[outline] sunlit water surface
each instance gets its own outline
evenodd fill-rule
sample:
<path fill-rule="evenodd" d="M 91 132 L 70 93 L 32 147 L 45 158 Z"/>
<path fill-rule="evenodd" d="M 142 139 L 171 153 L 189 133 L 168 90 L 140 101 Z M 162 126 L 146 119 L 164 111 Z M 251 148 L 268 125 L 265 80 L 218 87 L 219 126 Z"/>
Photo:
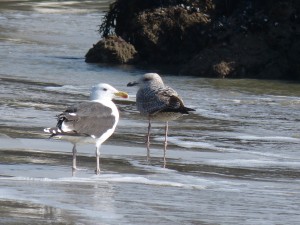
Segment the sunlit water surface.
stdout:
<path fill-rule="evenodd" d="M 7 224 L 206 224 L 298 224 L 300 220 L 300 85 L 287 82 L 248 80 L 221 80 L 179 76 L 174 76 L 158 69 L 139 69 L 132 66 L 120 66 L 85 64 L 84 59 L 85 52 L 100 38 L 97 32 L 104 11 L 109 6 L 106 1 L 0 1 L 0 86 L 1 90 L 0 125 L 0 224 Z M 67 106 L 88 99 L 90 87 L 99 82 L 106 82 L 130 94 L 130 100 L 116 101 L 122 117 L 115 133 L 101 148 L 101 176 L 94 175 L 95 161 L 93 145 L 78 146 L 78 170 L 72 178 L 71 169 L 71 144 L 63 141 L 49 140 L 47 135 L 43 134 L 43 128 L 55 125 L 55 116 Z M 153 123 L 151 161 L 146 162 L 145 136 L 148 122 L 138 114 L 134 104 L 136 89 L 127 87 L 127 83 L 136 79 L 144 72 L 160 72 L 166 83 L 177 90 L 188 106 L 194 108 L 197 112 L 169 123 L 169 143 L 167 155 L 167 169 L 162 168 L 164 123 Z"/>

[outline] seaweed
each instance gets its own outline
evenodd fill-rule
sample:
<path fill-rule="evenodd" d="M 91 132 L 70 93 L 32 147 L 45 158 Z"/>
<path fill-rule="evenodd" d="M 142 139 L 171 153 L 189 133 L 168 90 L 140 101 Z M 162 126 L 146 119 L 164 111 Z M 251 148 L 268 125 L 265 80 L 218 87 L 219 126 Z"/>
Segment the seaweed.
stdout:
<path fill-rule="evenodd" d="M 149 10 L 157 8 L 161 8 L 180 5 L 180 6 L 200 10 L 204 12 L 213 8 L 214 6 L 211 0 L 116 0 L 115 2 L 111 3 L 109 9 L 104 16 L 103 20 L 99 28 L 99 32 L 102 37 L 106 37 L 110 35 L 115 35 L 120 36 L 126 40 L 126 33 L 130 33 L 133 26 L 133 22 L 136 15 L 143 11 Z"/>

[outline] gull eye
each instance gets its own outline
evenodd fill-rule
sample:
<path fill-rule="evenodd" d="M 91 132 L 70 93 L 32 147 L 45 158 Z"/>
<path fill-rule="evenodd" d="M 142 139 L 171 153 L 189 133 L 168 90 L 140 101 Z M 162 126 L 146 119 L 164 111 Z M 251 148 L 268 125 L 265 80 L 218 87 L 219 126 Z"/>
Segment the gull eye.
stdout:
<path fill-rule="evenodd" d="M 150 78 L 144 78 L 144 81 L 150 81 Z"/>
<path fill-rule="evenodd" d="M 103 91 L 107 91 L 107 88 L 103 88 Z"/>

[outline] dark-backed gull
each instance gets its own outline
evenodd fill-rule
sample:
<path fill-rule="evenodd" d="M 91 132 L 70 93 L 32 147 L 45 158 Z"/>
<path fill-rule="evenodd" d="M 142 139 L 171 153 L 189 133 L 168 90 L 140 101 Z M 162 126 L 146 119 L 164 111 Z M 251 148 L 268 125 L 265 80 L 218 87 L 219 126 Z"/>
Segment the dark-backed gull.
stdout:
<path fill-rule="evenodd" d="M 76 145 L 78 143 L 94 143 L 96 146 L 96 174 L 100 174 L 100 167 L 99 163 L 100 153 L 100 145 L 113 134 L 119 120 L 119 113 L 117 108 L 112 99 L 116 97 L 128 98 L 128 94 L 117 90 L 115 88 L 108 84 L 101 83 L 93 87 L 90 96 L 90 101 L 79 103 L 69 107 L 63 112 L 57 116 L 58 120 L 56 127 L 52 128 L 45 128 L 44 131 L 51 134 L 51 136 L 59 139 L 63 139 L 73 143 L 73 150 L 72 148 L 73 156 L 73 173 L 76 169 L 76 152 L 77 154 Z"/>
<path fill-rule="evenodd" d="M 184 114 L 189 114 L 189 111 L 196 111 L 193 109 L 185 107 L 183 101 L 179 96 L 176 91 L 169 87 L 164 85 L 163 81 L 159 75 L 155 73 L 145 73 L 139 80 L 132 82 L 128 83 L 127 86 L 139 86 L 136 96 L 136 103 L 138 111 L 143 115 L 147 117 L 149 121 L 147 139 L 147 160 L 150 156 L 150 138 L 151 120 L 163 121 L 166 122 L 165 129 L 164 156 L 163 155 L 164 164 L 164 168 L 166 165 L 166 153 L 167 145 L 168 125 L 168 121 L 174 120 L 178 118 Z"/>

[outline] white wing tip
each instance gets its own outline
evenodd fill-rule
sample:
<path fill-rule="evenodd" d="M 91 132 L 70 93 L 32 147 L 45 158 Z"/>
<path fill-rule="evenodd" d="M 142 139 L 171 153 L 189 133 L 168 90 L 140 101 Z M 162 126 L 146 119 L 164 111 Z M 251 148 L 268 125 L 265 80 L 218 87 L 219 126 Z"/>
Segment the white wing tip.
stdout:
<path fill-rule="evenodd" d="M 52 128 L 46 128 L 45 127 L 44 132 L 49 133 L 50 133 L 50 129 Z"/>

